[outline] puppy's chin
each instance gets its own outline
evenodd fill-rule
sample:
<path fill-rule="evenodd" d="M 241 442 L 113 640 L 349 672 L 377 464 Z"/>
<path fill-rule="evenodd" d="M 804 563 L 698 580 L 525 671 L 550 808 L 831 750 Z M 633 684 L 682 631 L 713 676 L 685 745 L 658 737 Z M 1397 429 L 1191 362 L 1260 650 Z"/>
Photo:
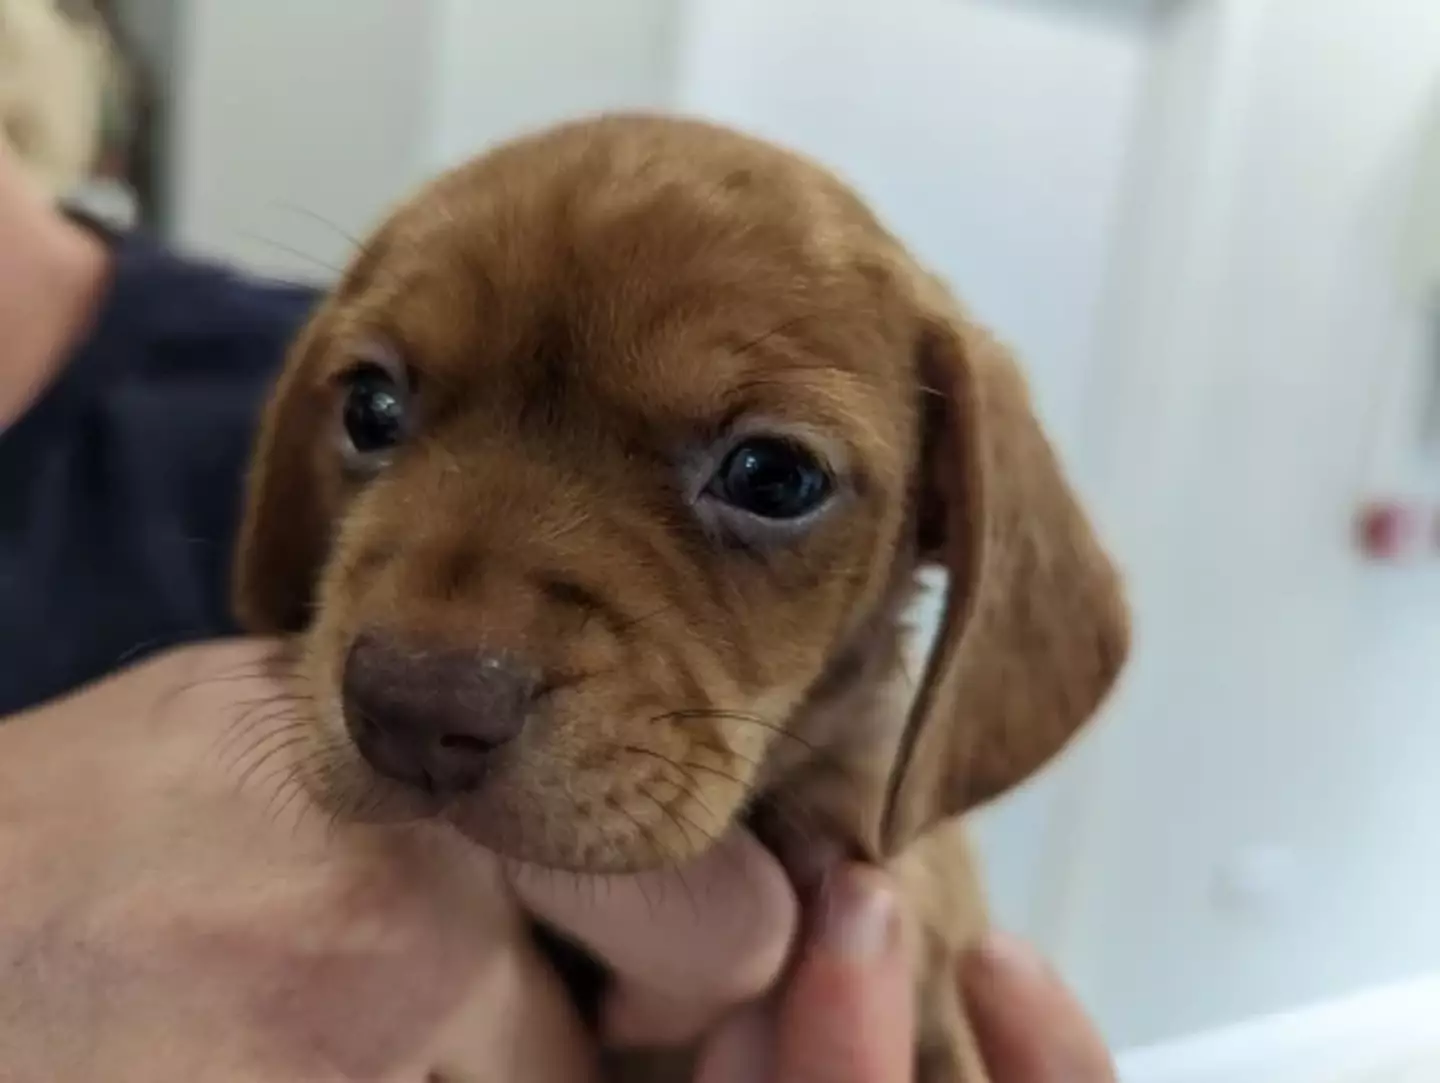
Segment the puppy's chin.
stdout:
<path fill-rule="evenodd" d="M 584 832 L 577 832 L 574 823 L 545 823 L 536 809 L 523 814 L 516 810 L 496 815 L 500 802 L 474 797 L 453 802 L 440 815 L 466 838 L 485 849 L 515 863 L 562 872 L 595 875 L 626 875 L 686 862 L 701 854 L 710 843 L 680 850 L 671 841 L 663 851 L 654 839 L 624 835 L 619 823 L 611 833 L 606 825 L 592 822 Z"/>

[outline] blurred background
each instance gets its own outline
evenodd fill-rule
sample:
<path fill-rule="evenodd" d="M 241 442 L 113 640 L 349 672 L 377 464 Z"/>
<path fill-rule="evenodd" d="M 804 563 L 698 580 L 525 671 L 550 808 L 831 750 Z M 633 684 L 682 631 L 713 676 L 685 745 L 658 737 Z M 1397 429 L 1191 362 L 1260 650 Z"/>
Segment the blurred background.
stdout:
<path fill-rule="evenodd" d="M 1136 612 L 1136 652 L 1124 685 L 1089 738 L 1042 778 L 981 816 L 982 843 L 1001 921 L 1042 945 L 1094 1009 L 1134 1083 L 1440 1081 L 1440 312 L 1440 1 L 1423 0 L 525 0 L 96 0 L 117 39 L 125 59 L 108 92 L 106 153 L 77 198 L 199 251 L 270 273 L 324 282 L 390 203 L 437 169 L 541 122 L 612 108 L 672 108 L 725 120 L 807 151 L 839 169 L 1024 357 L 1049 428 L 1130 578 Z"/>

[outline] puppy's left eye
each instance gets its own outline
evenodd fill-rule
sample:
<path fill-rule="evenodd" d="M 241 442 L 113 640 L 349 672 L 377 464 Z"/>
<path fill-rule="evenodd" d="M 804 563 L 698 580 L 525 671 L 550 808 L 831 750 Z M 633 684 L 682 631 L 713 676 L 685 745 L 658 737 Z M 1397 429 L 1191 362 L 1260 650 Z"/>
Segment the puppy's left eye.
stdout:
<path fill-rule="evenodd" d="M 822 506 L 832 493 L 833 485 L 831 477 L 810 452 L 794 442 L 774 437 L 756 437 L 739 444 L 729 453 L 706 489 L 710 494 L 729 505 L 763 519 L 784 521 L 799 519 Z"/>
<path fill-rule="evenodd" d="M 381 365 L 361 364 L 345 377 L 342 417 L 347 452 L 359 463 L 372 461 L 388 452 L 401 442 L 406 432 L 409 391 L 402 379 Z"/>

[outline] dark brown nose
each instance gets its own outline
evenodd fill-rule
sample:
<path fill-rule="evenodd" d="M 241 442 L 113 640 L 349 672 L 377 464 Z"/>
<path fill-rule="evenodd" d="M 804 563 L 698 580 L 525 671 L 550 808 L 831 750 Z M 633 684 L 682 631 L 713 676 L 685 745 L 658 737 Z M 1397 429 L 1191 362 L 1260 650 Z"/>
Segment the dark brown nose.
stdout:
<path fill-rule="evenodd" d="M 499 654 L 468 650 L 430 649 L 409 645 L 379 633 L 365 632 L 356 638 L 347 657 L 341 684 L 346 726 L 363 757 L 380 773 L 440 797 L 452 797 L 479 787 L 497 749 L 520 734 L 539 688 L 539 677 L 518 660 Z"/>

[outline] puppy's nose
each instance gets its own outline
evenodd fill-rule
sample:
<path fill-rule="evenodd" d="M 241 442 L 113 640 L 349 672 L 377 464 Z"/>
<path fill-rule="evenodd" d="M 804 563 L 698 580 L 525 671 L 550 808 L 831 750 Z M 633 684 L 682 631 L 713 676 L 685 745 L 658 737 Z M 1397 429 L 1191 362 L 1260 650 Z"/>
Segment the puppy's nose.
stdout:
<path fill-rule="evenodd" d="M 520 734 L 539 687 L 539 677 L 516 658 L 478 651 L 416 649 L 378 633 L 366 632 L 356 638 L 347 657 L 341 685 L 346 725 L 362 756 L 380 773 L 440 797 L 452 797 L 479 787 L 496 751 Z"/>

